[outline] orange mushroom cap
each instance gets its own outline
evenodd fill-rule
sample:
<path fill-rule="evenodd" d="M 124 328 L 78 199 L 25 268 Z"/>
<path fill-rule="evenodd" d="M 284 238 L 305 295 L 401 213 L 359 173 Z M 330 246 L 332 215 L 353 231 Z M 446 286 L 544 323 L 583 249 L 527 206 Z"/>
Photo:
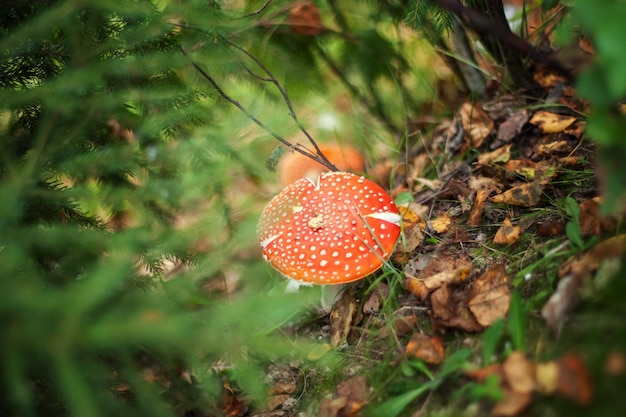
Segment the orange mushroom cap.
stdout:
<path fill-rule="evenodd" d="M 283 155 L 278 164 L 278 171 L 281 184 L 286 186 L 305 176 L 315 181 L 321 173 L 330 172 L 328 168 L 312 159 L 297 152 L 291 152 Z M 321 153 L 325 155 L 327 159 L 341 171 L 347 171 L 361 173 L 365 171 L 365 162 L 361 152 L 357 149 L 348 145 L 340 146 L 336 144 L 319 144 L 318 147 Z"/>
<path fill-rule="evenodd" d="M 270 201 L 262 213 L 258 228 L 258 237 L 264 256 L 276 269 L 289 278 L 299 281 L 316 284 L 342 284 L 360 279 L 379 269 L 392 252 L 400 234 L 400 215 L 391 197 L 378 185 L 360 176 L 344 172 L 322 173 L 317 182 L 303 178 L 289 185 Z"/>

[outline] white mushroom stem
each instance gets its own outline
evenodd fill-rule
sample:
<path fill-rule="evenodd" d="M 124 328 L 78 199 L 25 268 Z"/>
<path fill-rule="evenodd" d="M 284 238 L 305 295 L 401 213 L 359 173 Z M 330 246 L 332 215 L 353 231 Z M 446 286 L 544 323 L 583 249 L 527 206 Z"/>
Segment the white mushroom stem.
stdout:
<path fill-rule="evenodd" d="M 348 284 L 339 284 L 335 285 L 321 285 L 321 293 L 320 304 L 321 308 L 324 313 L 330 313 L 335 301 L 338 297 L 342 290 L 346 288 Z M 287 293 L 294 293 L 298 292 L 301 286 L 312 286 L 312 284 L 294 280 L 289 278 L 285 291 Z"/>

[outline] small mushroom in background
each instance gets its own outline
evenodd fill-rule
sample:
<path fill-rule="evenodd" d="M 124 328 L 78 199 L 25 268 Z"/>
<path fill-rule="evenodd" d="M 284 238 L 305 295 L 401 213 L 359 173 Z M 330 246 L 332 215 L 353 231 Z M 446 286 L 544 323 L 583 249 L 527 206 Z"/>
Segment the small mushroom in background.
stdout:
<path fill-rule="evenodd" d="M 327 167 L 306 156 L 296 152 L 293 152 L 283 155 L 278 164 L 278 171 L 281 184 L 285 187 L 301 178 L 306 177 L 314 181 L 323 173 L 331 171 Z M 365 162 L 361 152 L 350 146 L 340 146 L 336 144 L 319 144 L 319 148 L 322 154 L 341 171 L 346 171 L 360 173 L 365 172 Z"/>
<path fill-rule="evenodd" d="M 306 178 L 301 178 L 284 189 L 268 203 L 262 213 L 258 227 L 258 237 L 265 259 L 282 274 L 300 284 L 340 285 L 361 279 L 380 269 L 392 253 L 401 232 L 400 223 L 401 217 L 393 200 L 381 187 L 359 175 L 345 172 L 322 173 L 316 181 Z M 327 310 L 327 301 L 323 295 L 322 305 Z"/>

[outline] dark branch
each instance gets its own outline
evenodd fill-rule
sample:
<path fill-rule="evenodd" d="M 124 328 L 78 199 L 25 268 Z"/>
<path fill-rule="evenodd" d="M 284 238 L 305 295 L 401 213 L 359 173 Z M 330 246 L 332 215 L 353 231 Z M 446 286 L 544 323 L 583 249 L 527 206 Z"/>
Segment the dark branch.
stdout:
<path fill-rule="evenodd" d="M 292 150 L 312 159 L 333 171 L 339 171 L 332 163 L 331 164 L 321 152 L 313 140 L 310 139 L 315 146 L 318 154 L 314 154 L 299 144 L 295 145 L 292 144 L 270 129 L 267 125 L 262 122 L 251 113 L 242 105 L 224 92 L 214 79 L 201 67 L 181 48 L 182 53 L 191 63 L 194 68 L 209 82 L 222 98 L 231 103 L 246 115 L 247 117 L 281 143 Z"/>
<path fill-rule="evenodd" d="M 556 60 L 549 55 L 538 49 L 511 31 L 509 27 L 492 21 L 476 9 L 464 6 L 459 0 L 429 0 L 433 3 L 452 12 L 466 25 L 473 30 L 481 34 L 485 34 L 489 36 L 497 39 L 504 44 L 513 48 L 530 60 L 541 63 L 558 73 L 570 79 L 572 74 Z"/>

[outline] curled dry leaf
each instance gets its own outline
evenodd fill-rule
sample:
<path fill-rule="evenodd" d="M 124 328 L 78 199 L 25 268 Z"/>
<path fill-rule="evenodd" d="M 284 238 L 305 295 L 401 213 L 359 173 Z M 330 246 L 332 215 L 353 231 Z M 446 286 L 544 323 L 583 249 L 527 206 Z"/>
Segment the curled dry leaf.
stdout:
<path fill-rule="evenodd" d="M 510 160 L 504 164 L 503 168 L 505 171 L 505 178 L 511 180 L 517 179 L 521 178 L 527 180 L 534 180 L 536 176 L 536 164 L 532 161 L 525 159 L 517 159 L 515 160 Z"/>
<path fill-rule="evenodd" d="M 445 285 L 433 292 L 431 298 L 433 328 L 441 327 L 452 328 L 467 332 L 477 332 L 484 329 L 476 320 L 474 316 L 470 311 L 467 305 L 467 294 L 465 290 L 460 288 L 455 288 Z"/>
<path fill-rule="evenodd" d="M 367 379 L 363 376 L 355 376 L 339 383 L 336 388 L 336 397 L 323 399 L 320 405 L 318 413 L 318 417 L 354 417 L 358 416 L 360 411 L 367 403 L 367 399 L 369 395 L 370 389 Z"/>
<path fill-rule="evenodd" d="M 505 317 L 509 309 L 510 297 L 508 278 L 505 272 L 504 264 L 497 264 L 486 272 L 479 278 L 473 282 L 472 289 L 472 297 L 469 302 L 469 308 L 475 317 L 478 323 L 484 327 L 489 326 L 498 319 Z"/>
<path fill-rule="evenodd" d="M 522 393 L 510 389 L 504 388 L 503 390 L 503 398 L 495 404 L 491 411 L 492 416 L 504 417 L 517 416 L 530 404 L 532 397 L 531 393 Z"/>
<path fill-rule="evenodd" d="M 557 388 L 557 392 L 561 395 L 581 405 L 586 405 L 590 403 L 592 398 L 592 389 L 591 380 L 586 366 L 580 356 L 574 353 L 570 353 L 563 357 L 557 361 L 558 369 Z"/>
<path fill-rule="evenodd" d="M 485 202 L 492 192 L 492 189 L 481 189 L 477 191 L 472 210 L 468 219 L 467 224 L 471 226 L 477 226 L 482 224 L 482 216 Z"/>
<path fill-rule="evenodd" d="M 543 191 L 544 185 L 539 181 L 537 180 L 532 182 L 523 184 L 508 190 L 503 193 L 491 197 L 491 201 L 497 203 L 503 203 L 516 206 L 529 207 L 536 206 L 540 199 Z"/>
<path fill-rule="evenodd" d="M 470 102 L 466 102 L 461 106 L 460 113 L 461 123 L 466 133 L 466 137 L 471 147 L 476 148 L 481 147 L 484 141 L 493 129 L 494 123 L 485 111 L 480 107 Z"/>
<path fill-rule="evenodd" d="M 503 223 L 496 233 L 493 240 L 497 244 L 506 245 L 510 245 L 518 241 L 521 235 L 521 226 L 514 226 L 508 217 L 503 221 Z"/>
<path fill-rule="evenodd" d="M 570 126 L 576 121 L 576 117 L 562 115 L 545 111 L 539 111 L 533 115 L 529 122 L 534 125 L 535 125 L 545 134 L 561 132 Z"/>
<path fill-rule="evenodd" d="M 506 359 L 502 366 L 505 381 L 512 390 L 519 393 L 531 393 L 535 386 L 535 364 L 526 358 L 526 356 L 521 351 L 514 351 Z"/>
<path fill-rule="evenodd" d="M 499 148 L 491 152 L 483 153 L 478 156 L 478 163 L 482 165 L 486 165 L 492 163 L 506 163 L 510 159 L 511 153 L 511 149 L 512 145 L 510 144 Z"/>
<path fill-rule="evenodd" d="M 416 358 L 432 365 L 438 365 L 443 362 L 445 355 L 445 351 L 441 339 L 438 337 L 431 337 L 420 333 L 416 333 L 411 338 L 407 344 L 405 351 L 405 356 Z"/>
<path fill-rule="evenodd" d="M 405 288 L 423 300 L 427 297 L 430 292 L 442 286 L 462 282 L 468 277 L 472 268 L 472 264 L 468 257 L 462 252 L 454 250 L 447 250 L 445 249 L 431 257 L 421 271 L 416 269 L 422 266 L 415 263 L 416 262 L 409 263 L 405 269 Z"/>
<path fill-rule="evenodd" d="M 521 131 L 523 127 L 529 120 L 529 115 L 527 110 L 521 110 L 517 111 L 511 115 L 503 122 L 499 125 L 497 130 L 496 137 L 499 143 L 506 143 L 514 139 Z"/>
<path fill-rule="evenodd" d="M 437 233 L 444 233 L 448 232 L 449 228 L 452 223 L 452 218 L 446 213 L 445 213 L 433 219 L 429 222 L 430 228 Z"/>

